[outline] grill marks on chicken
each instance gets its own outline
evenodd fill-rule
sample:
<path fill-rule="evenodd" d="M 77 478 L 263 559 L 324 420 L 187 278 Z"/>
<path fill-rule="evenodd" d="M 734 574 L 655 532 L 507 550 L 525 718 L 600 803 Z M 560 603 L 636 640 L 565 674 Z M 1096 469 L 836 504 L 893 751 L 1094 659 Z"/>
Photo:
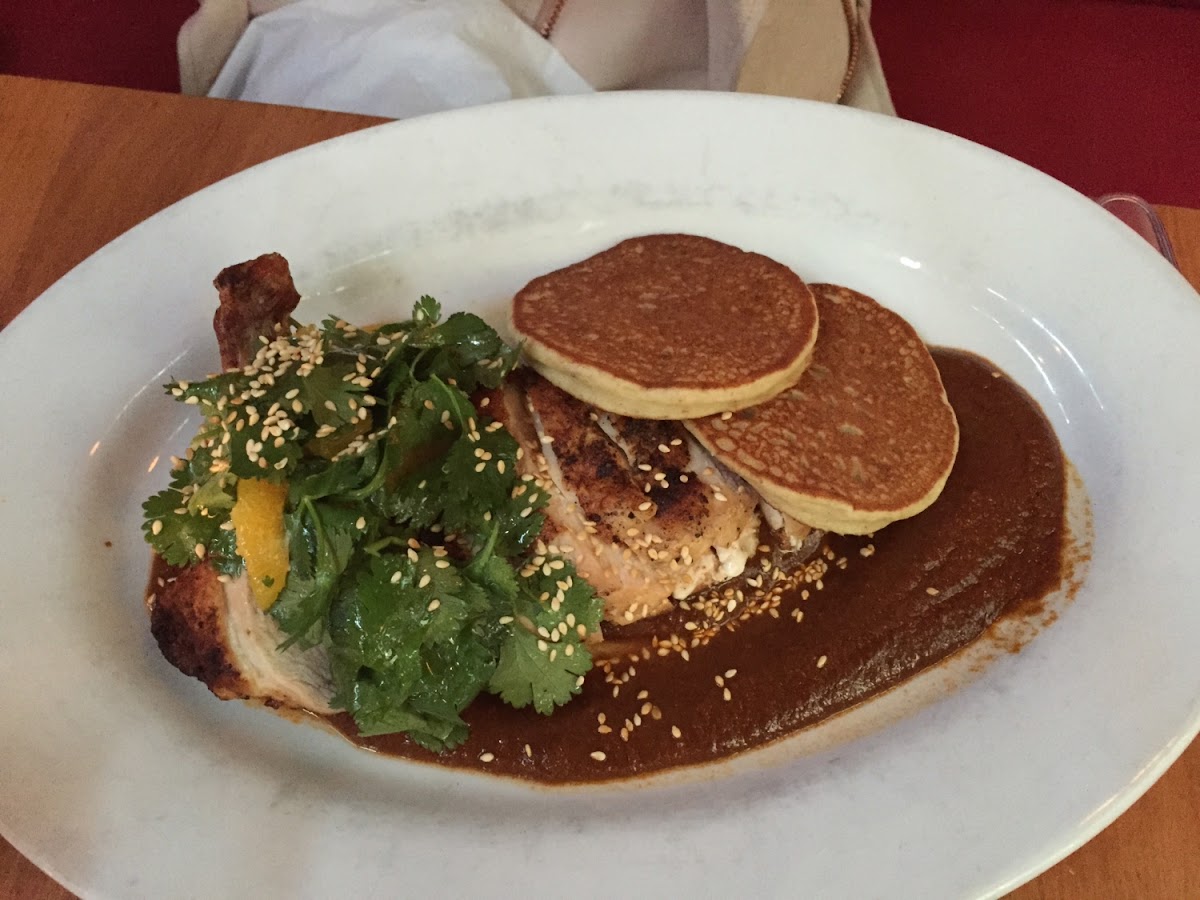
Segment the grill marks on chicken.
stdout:
<path fill-rule="evenodd" d="M 550 496 L 542 539 L 573 558 L 580 573 L 605 599 L 607 620 L 623 624 L 667 611 L 671 603 L 713 583 L 740 574 L 757 543 L 759 520 L 755 511 L 756 495 L 719 469 L 677 423 L 611 417 L 574 398 L 531 371 L 514 372 L 492 411 L 525 448 L 524 472 L 538 479 Z"/>

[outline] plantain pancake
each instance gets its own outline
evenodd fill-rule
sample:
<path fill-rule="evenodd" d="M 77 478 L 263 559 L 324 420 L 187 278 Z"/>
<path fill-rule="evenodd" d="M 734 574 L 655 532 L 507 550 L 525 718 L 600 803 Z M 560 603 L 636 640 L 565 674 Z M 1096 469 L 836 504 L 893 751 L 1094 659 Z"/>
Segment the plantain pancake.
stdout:
<path fill-rule="evenodd" d="M 789 268 L 764 256 L 699 236 L 675 234 L 632 238 L 587 259 L 533 280 L 514 297 L 511 322 L 529 361 L 551 382 L 583 401 L 613 413 L 644 419 L 687 419 L 758 404 L 796 382 L 810 361 L 818 330 L 817 307 L 811 289 Z"/>
<path fill-rule="evenodd" d="M 718 460 L 740 475 L 778 510 L 813 527 L 844 534 L 869 533 L 922 511 L 939 496 L 953 465 L 958 446 L 958 426 L 936 366 L 927 348 L 907 321 L 863 294 L 835 285 L 813 284 L 822 330 L 810 366 L 794 386 L 759 406 L 686 422 L 688 429 Z"/>

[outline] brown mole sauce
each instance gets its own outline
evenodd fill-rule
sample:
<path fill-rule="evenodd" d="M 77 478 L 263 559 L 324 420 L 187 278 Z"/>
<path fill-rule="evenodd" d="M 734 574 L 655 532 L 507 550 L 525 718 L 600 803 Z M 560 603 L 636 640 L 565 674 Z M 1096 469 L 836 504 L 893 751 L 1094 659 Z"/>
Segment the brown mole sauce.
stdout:
<path fill-rule="evenodd" d="M 784 589 L 776 604 L 753 601 L 752 579 L 761 574 L 761 560 L 752 560 L 742 578 L 717 590 L 741 589 L 750 602 L 728 613 L 725 624 L 707 629 L 686 624 L 709 619 L 694 606 L 605 633 L 625 652 L 607 668 L 599 665 L 590 672 L 579 696 L 550 716 L 509 708 L 493 697 L 483 695 L 463 713 L 472 733 L 462 748 L 439 755 L 422 750 L 402 735 L 361 738 L 347 715 L 334 716 L 330 723 L 360 746 L 396 756 L 552 783 L 602 781 L 713 761 L 783 737 L 884 691 L 977 639 L 1001 614 L 1022 610 L 1060 585 L 1065 541 L 1065 461 L 1053 429 L 1032 397 L 987 361 L 966 352 L 939 348 L 932 351 L 960 426 L 960 450 L 943 494 L 928 510 L 870 536 L 828 536 L 807 574 L 813 580 Z M 658 655 L 671 634 L 681 643 Z M 712 641 L 691 647 L 692 641 L 710 635 Z"/>

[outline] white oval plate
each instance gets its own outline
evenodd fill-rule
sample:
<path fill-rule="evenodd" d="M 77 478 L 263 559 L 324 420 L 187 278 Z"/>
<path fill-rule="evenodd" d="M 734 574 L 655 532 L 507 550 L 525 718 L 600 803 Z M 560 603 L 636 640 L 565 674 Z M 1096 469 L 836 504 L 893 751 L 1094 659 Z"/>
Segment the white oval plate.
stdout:
<path fill-rule="evenodd" d="M 1192 563 L 1200 498 L 1196 349 L 1200 344 L 1200 303 L 1185 282 L 1130 231 L 1079 195 L 1004 157 L 920 126 L 831 106 L 724 95 L 647 94 L 561 99 L 495 106 L 375 128 L 294 153 L 229 179 L 156 215 L 73 269 L 1 334 L 0 565 L 5 585 L 0 651 L 0 823 L 16 846 L 77 892 L 98 897 L 513 896 L 546 891 L 574 895 L 907 897 L 996 895 L 1030 877 L 1100 830 L 1149 786 L 1190 741 L 1200 721 L 1200 614 Z M 405 315 L 420 292 L 493 315 L 524 280 L 632 234 L 671 230 L 703 233 L 777 257 L 808 279 L 840 282 L 870 293 L 910 318 L 929 341 L 978 350 L 1007 370 L 1040 400 L 1091 491 L 1096 531 L 1091 579 L 1064 616 L 1017 656 L 997 661 L 982 678 L 891 727 L 830 749 L 704 781 L 556 792 L 364 755 L 327 734 L 214 698 L 167 666 L 152 643 L 140 597 L 148 559 L 139 532 L 139 502 L 165 479 L 160 459 L 184 445 L 192 422 L 158 390 L 164 380 L 214 369 L 211 278 L 225 265 L 276 249 L 291 259 L 307 317 L 332 311 L 358 321 Z"/>

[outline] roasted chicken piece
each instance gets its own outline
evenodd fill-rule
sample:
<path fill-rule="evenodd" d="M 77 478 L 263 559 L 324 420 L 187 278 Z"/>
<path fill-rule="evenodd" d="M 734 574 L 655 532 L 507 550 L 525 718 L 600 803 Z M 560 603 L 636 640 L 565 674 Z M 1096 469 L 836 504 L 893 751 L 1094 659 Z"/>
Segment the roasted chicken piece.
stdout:
<path fill-rule="evenodd" d="M 757 495 L 719 468 L 679 423 L 630 419 L 599 412 L 527 369 L 514 373 L 489 410 L 505 424 L 523 446 L 525 471 L 539 479 L 550 496 L 542 539 L 575 562 L 579 572 L 605 599 L 607 621 L 624 624 L 667 611 L 672 601 L 741 573 L 756 547 L 758 535 Z"/>
<path fill-rule="evenodd" d="M 327 713 L 332 692 L 327 655 L 321 647 L 305 650 L 294 646 L 282 651 L 278 649 L 284 638 L 274 620 L 257 606 L 246 576 L 223 581 L 207 561 L 182 569 L 172 569 L 156 558 L 146 599 L 154 636 L 165 658 L 181 671 L 202 681 L 218 698 L 257 700 L 274 707 L 305 709 L 319 713 Z M 285 323 L 299 300 L 286 260 L 275 253 L 222 270 L 214 282 L 221 300 L 213 321 L 224 369 L 245 366 L 255 359 L 260 336 L 270 337 Z"/>
<path fill-rule="evenodd" d="M 213 324 L 219 347 L 222 367 L 226 370 L 245 366 L 254 359 L 262 336 L 269 337 L 275 333 L 276 326 L 285 324 L 301 298 L 294 285 L 287 260 L 278 253 L 270 253 L 240 264 L 228 267 L 220 272 L 214 282 L 219 294 L 219 306 L 214 315 Z"/>
<path fill-rule="evenodd" d="M 309 710 L 318 713 L 332 712 L 329 702 L 333 692 L 327 655 L 323 648 L 278 650 L 284 637 L 272 618 L 257 607 L 245 576 L 223 583 L 210 565 L 204 563 L 184 569 L 173 569 L 156 560 L 147 601 L 150 612 L 152 633 L 164 657 L 183 673 L 199 679 L 219 698 L 258 700 L 269 706 Z"/>

